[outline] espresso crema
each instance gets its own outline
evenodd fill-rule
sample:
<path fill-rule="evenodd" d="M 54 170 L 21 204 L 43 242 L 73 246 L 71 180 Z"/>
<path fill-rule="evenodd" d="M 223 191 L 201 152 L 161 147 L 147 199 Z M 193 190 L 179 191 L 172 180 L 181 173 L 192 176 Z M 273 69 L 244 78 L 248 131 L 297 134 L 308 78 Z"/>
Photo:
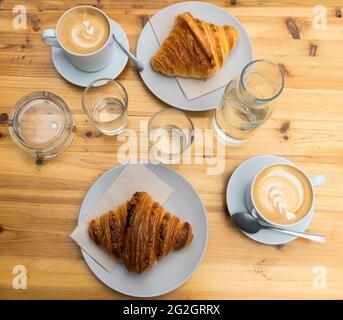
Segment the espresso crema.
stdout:
<path fill-rule="evenodd" d="M 263 217 L 272 222 L 279 224 L 291 224 L 300 220 L 306 216 L 311 209 L 313 198 L 313 194 L 311 185 L 306 176 L 299 170 L 292 166 L 279 164 L 271 166 L 260 172 L 256 178 L 252 188 L 252 195 L 256 208 Z"/>
<path fill-rule="evenodd" d="M 80 54 L 86 54 L 94 52 L 103 47 L 107 42 L 110 32 L 109 24 L 106 17 L 96 9 L 88 7 L 81 7 L 72 10 L 65 14 L 65 15 L 61 20 L 58 27 L 58 37 L 60 42 L 64 48 L 73 53 Z"/>

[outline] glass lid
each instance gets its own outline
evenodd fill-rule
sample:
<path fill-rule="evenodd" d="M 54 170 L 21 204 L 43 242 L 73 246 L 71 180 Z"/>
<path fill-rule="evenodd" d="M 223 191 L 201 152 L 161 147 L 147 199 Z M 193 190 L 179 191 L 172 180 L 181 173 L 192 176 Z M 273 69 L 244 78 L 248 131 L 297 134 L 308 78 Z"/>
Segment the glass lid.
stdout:
<path fill-rule="evenodd" d="M 15 143 L 34 157 L 44 158 L 48 158 L 56 156 L 60 153 L 65 150 L 70 143 L 74 135 L 74 123 L 69 108 L 63 100 L 54 94 L 47 92 L 35 92 L 22 98 L 16 105 L 12 111 L 9 122 L 10 134 Z"/>

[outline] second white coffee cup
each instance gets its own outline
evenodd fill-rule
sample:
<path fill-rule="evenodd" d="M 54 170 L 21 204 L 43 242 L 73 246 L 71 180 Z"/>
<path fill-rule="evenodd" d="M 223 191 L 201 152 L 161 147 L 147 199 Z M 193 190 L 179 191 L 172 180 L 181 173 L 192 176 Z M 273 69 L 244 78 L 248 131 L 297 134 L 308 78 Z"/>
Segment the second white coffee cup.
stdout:
<path fill-rule="evenodd" d="M 270 225 L 278 227 L 291 227 L 300 223 L 304 221 L 313 210 L 315 206 L 315 193 L 314 187 L 318 186 L 326 182 L 326 177 L 322 175 L 314 177 L 309 177 L 298 167 L 292 164 L 287 164 L 282 163 L 276 164 L 269 165 L 260 170 L 256 175 L 253 180 L 246 189 L 245 194 L 245 201 L 248 209 L 251 214 L 256 218 Z M 296 169 L 302 176 L 304 181 L 308 186 L 310 190 L 310 195 L 306 195 L 310 198 L 310 203 L 307 210 L 303 214 L 301 219 L 295 219 L 295 222 L 290 221 L 289 223 L 279 223 L 268 218 L 265 216 L 267 215 L 262 212 L 261 208 L 259 209 L 254 198 L 254 187 L 258 178 L 263 174 L 271 167 L 275 167 L 279 166 L 283 166 Z M 276 200 L 276 205 L 278 205 L 277 197 L 281 195 L 281 199 L 283 190 L 279 190 L 277 182 L 271 183 L 270 191 L 271 196 Z"/>

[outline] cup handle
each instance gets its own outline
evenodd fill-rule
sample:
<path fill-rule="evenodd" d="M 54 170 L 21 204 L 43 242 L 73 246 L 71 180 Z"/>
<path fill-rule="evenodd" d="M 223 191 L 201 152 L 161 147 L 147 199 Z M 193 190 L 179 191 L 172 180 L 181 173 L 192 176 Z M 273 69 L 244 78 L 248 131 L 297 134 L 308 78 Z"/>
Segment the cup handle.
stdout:
<path fill-rule="evenodd" d="M 310 179 L 314 187 L 316 187 L 326 182 L 327 179 L 326 178 L 324 175 L 318 175 L 320 176 L 311 177 Z"/>
<path fill-rule="evenodd" d="M 61 48 L 61 47 L 57 39 L 55 30 L 51 29 L 47 29 L 43 31 L 42 36 L 42 41 L 50 46 L 57 47 L 57 48 Z"/>

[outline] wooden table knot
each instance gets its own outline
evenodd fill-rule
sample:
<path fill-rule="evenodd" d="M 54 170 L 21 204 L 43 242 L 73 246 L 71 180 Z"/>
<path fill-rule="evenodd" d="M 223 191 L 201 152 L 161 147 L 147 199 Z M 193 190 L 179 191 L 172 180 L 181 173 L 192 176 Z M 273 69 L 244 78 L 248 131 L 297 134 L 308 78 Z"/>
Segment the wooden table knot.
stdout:
<path fill-rule="evenodd" d="M 9 118 L 8 114 L 6 113 L 1 113 L 0 116 L 0 124 L 4 123 L 8 123 L 7 122 Z"/>
<path fill-rule="evenodd" d="M 280 70 L 284 76 L 289 76 L 290 74 L 288 70 L 284 64 L 280 63 L 278 63 L 278 66 Z"/>
<path fill-rule="evenodd" d="M 23 44 L 19 47 L 21 47 L 22 51 L 26 49 L 31 49 L 33 46 L 30 41 L 29 37 L 27 35 L 25 39 L 25 44 Z"/>
<path fill-rule="evenodd" d="M 97 0 L 97 3 L 92 5 L 94 6 L 92 7 L 95 7 L 99 9 L 101 9 L 105 6 L 101 3 L 101 0 Z"/>
<path fill-rule="evenodd" d="M 143 29 L 147 22 L 149 21 L 150 17 L 149 15 L 145 14 L 141 14 L 140 16 L 139 14 L 139 18 L 141 21 L 141 28 Z"/>
<path fill-rule="evenodd" d="M 93 138 L 97 138 L 101 136 L 102 134 L 101 132 L 97 132 L 87 131 L 84 133 L 84 137 L 88 139 Z"/>
<path fill-rule="evenodd" d="M 310 43 L 309 50 L 309 56 L 313 57 L 316 56 L 317 48 L 318 46 L 316 44 Z"/>
<path fill-rule="evenodd" d="M 280 129 L 279 129 L 281 133 L 286 133 L 288 130 L 290 126 L 290 121 L 288 121 L 284 122 L 281 126 Z"/>
<path fill-rule="evenodd" d="M 33 31 L 37 32 L 40 31 L 41 27 L 41 25 L 40 27 L 41 22 L 40 18 L 36 15 L 28 15 L 28 19 L 30 23 L 32 26 Z"/>
<path fill-rule="evenodd" d="M 294 18 L 290 17 L 288 17 L 285 22 L 286 25 L 293 39 L 300 39 L 300 31 L 296 22 Z"/>

